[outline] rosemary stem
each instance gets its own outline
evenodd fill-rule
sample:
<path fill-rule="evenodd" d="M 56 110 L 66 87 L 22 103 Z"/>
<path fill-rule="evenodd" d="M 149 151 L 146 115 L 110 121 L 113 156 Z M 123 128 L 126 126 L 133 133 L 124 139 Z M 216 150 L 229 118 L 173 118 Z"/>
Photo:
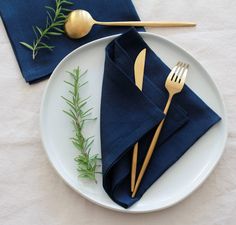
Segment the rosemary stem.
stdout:
<path fill-rule="evenodd" d="M 85 122 L 90 121 L 94 121 L 94 119 L 88 118 L 89 116 L 88 112 L 92 109 L 85 110 L 85 106 L 87 102 L 88 98 L 81 99 L 80 95 L 81 83 L 81 79 L 82 75 L 79 68 L 77 68 L 72 72 L 68 72 L 71 76 L 73 82 L 65 81 L 65 83 L 72 87 L 72 90 L 69 90 L 70 95 L 70 99 L 62 97 L 65 101 L 69 107 L 69 111 L 64 111 L 72 120 L 74 126 L 75 134 L 73 138 L 71 138 L 72 142 L 79 152 L 75 160 L 77 163 L 77 168 L 80 177 L 86 178 L 92 180 L 96 182 L 96 179 L 97 169 L 100 165 L 97 162 L 101 160 L 98 154 L 92 155 L 90 154 L 91 146 L 94 140 L 92 136 L 87 138 L 83 133 L 83 130 Z"/>
<path fill-rule="evenodd" d="M 47 10 L 48 8 L 45 28 L 40 28 L 36 26 L 33 27 L 34 32 L 36 37 L 31 46 L 30 44 L 29 44 L 25 42 L 20 42 L 23 46 L 31 50 L 32 52 L 32 56 L 33 60 L 35 59 L 40 49 L 45 49 L 51 50 L 55 47 L 53 46 L 49 46 L 46 42 L 45 44 L 45 39 L 48 38 L 49 40 L 49 36 L 51 36 L 60 35 L 64 33 L 64 30 L 60 27 L 64 24 L 66 17 L 66 12 L 68 13 L 70 10 L 64 7 L 67 5 L 72 5 L 73 3 L 68 0 L 55 0 L 55 8 L 49 7 L 51 6 L 46 6 Z"/>

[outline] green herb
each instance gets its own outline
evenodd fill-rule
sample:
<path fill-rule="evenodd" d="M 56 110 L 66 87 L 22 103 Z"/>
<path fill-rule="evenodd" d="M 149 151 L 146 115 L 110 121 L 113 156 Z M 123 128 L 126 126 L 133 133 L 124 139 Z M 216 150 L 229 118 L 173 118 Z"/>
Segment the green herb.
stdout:
<path fill-rule="evenodd" d="M 70 89 L 69 91 L 70 97 L 68 98 L 62 97 L 70 108 L 64 112 L 71 118 L 74 128 L 74 136 L 75 137 L 71 138 L 73 144 L 79 152 L 78 156 L 74 159 L 77 163 L 77 168 L 80 177 L 87 178 L 96 182 L 96 176 L 95 178 L 96 173 L 101 173 L 97 172 L 97 168 L 101 165 L 98 164 L 99 158 L 98 154 L 91 155 L 90 150 L 91 152 L 91 147 L 94 141 L 94 136 L 89 137 L 85 137 L 83 133 L 83 129 L 86 122 L 93 120 L 96 120 L 96 118 L 90 118 L 92 110 L 92 108 L 86 109 L 86 105 L 89 98 L 81 99 L 80 95 L 80 91 L 83 86 L 87 84 L 87 81 L 82 83 L 82 79 L 86 72 L 82 73 L 79 68 L 73 70 L 73 72 L 68 72 L 72 78 L 72 82 L 66 81 L 64 82 L 69 85 Z"/>
<path fill-rule="evenodd" d="M 35 34 L 35 39 L 32 44 L 29 44 L 25 42 L 20 42 L 21 44 L 32 51 L 32 57 L 34 60 L 40 49 L 47 49 L 51 51 L 52 51 L 55 46 L 49 45 L 46 43 L 46 39 L 49 39 L 51 35 L 52 36 L 57 36 L 61 35 L 65 32 L 62 28 L 65 22 L 67 15 L 71 10 L 70 10 L 64 7 L 67 5 L 73 5 L 73 3 L 68 0 L 55 0 L 55 9 L 49 6 L 45 6 L 45 8 L 49 11 L 46 11 L 47 15 L 46 23 L 45 28 L 41 28 L 37 26 L 33 26 L 33 30 Z"/>

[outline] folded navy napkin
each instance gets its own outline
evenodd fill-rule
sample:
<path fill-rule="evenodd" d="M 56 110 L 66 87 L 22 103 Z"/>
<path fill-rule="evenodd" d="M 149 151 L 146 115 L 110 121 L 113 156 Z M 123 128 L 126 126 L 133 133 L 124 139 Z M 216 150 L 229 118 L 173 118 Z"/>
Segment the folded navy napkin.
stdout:
<path fill-rule="evenodd" d="M 45 27 L 46 17 L 47 16 L 45 6 L 55 7 L 55 1 L 51 0 L 29 0 L 25 1 L 15 0 L 0 0 L 0 13 L 11 43 L 20 68 L 24 77 L 27 82 L 31 83 L 47 77 L 49 76 L 59 62 L 69 53 L 73 50 L 82 45 L 93 40 L 106 36 L 126 31 L 130 28 L 124 27 L 115 27 L 95 26 L 89 35 L 79 40 L 71 40 L 64 35 L 62 36 L 53 36 L 49 42 L 52 45 L 56 48 L 51 52 L 47 50 L 41 50 L 34 61 L 32 59 L 32 52 L 21 45 L 19 42 L 23 41 L 31 44 L 35 37 L 32 28 L 32 26 L 36 25 L 40 27 Z M 103 21 L 139 20 L 139 18 L 131 1 L 132 0 L 70 0 L 75 4 L 69 9 L 78 9 L 76 8 L 84 9 L 90 12 L 95 19 Z"/>
<path fill-rule="evenodd" d="M 138 172 L 140 168 L 157 126 L 164 117 L 162 112 L 168 97 L 168 93 L 165 88 L 165 82 L 170 70 L 152 50 L 147 45 L 138 33 L 133 28 L 131 30 L 112 41 L 106 48 L 106 54 L 101 106 L 101 143 L 102 151 L 103 183 L 104 189 L 113 201 L 125 208 L 129 207 L 136 202 L 155 181 L 172 165 L 212 126 L 220 120 L 220 117 L 212 110 L 189 88 L 185 85 L 183 91 L 174 97 L 157 145 L 152 157 L 150 164 L 144 176 L 139 189 L 135 198 L 131 198 L 130 187 L 130 173 L 133 148 L 134 144 L 139 140 Z M 134 72 L 133 68 L 135 60 L 138 54 L 143 48 L 147 48 L 143 92 L 136 87 L 134 80 Z"/>

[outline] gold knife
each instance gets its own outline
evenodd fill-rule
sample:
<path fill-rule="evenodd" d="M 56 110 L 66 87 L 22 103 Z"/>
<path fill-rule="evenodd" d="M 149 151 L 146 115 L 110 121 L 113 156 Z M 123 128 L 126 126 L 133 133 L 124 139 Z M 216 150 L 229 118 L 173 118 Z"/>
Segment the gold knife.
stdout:
<path fill-rule="evenodd" d="M 142 91 L 143 83 L 144 71 L 146 55 L 146 48 L 144 48 L 138 55 L 136 58 L 134 66 L 134 71 L 135 83 L 138 88 Z M 138 142 L 134 145 L 132 161 L 131 174 L 131 192 L 133 192 L 135 186 L 136 172 L 137 167 L 138 149 Z"/>

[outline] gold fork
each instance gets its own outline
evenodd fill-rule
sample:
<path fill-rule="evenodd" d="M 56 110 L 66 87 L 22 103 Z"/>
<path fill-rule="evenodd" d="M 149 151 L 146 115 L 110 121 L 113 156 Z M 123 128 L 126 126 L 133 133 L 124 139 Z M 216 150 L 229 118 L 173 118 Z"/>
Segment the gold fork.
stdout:
<path fill-rule="evenodd" d="M 178 62 L 174 68 L 171 71 L 167 78 L 165 83 L 165 87 L 167 90 L 169 94 L 168 100 L 164 109 L 164 114 L 166 115 L 170 106 L 170 104 L 174 95 L 180 92 L 183 88 L 188 70 L 189 65 L 185 63 L 181 62 Z M 135 185 L 134 190 L 131 197 L 135 197 L 136 194 L 144 174 L 146 170 L 152 155 L 157 142 L 165 119 L 163 119 L 157 128 L 157 129 L 154 135 L 151 143 L 149 147 L 148 151 L 146 155 L 141 169 Z"/>

